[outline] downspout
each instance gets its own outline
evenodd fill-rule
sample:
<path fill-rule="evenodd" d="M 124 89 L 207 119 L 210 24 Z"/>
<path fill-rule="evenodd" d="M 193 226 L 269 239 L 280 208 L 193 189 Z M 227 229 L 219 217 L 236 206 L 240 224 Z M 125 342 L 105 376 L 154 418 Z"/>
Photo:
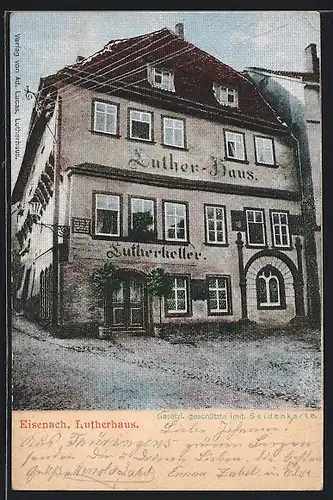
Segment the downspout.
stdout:
<path fill-rule="evenodd" d="M 307 289 L 307 310 L 308 316 L 313 325 L 319 327 L 321 322 L 321 310 L 319 288 L 319 280 L 317 254 L 315 235 L 316 222 L 312 180 L 312 167 L 308 168 L 304 173 L 304 162 L 298 136 L 299 134 L 294 133 L 295 125 L 291 126 L 291 136 L 296 146 L 296 151 L 298 171 L 299 183 L 301 190 L 301 209 L 303 221 L 303 228 L 305 263 L 307 279 L 306 285 Z M 309 177 L 310 186 L 304 183 L 304 177 Z M 296 131 L 300 132 L 298 126 Z"/>
<path fill-rule="evenodd" d="M 53 236 L 53 308 L 52 321 L 53 325 L 58 326 L 59 320 L 59 297 L 60 289 L 59 278 L 60 280 L 59 271 L 59 238 L 57 230 L 57 226 L 59 225 L 59 206 L 60 202 L 59 197 L 60 172 L 61 164 L 60 157 L 61 159 L 61 129 L 62 107 L 62 100 L 60 96 L 58 96 L 58 105 L 55 132 L 56 139 L 55 144 L 55 156 L 54 154 L 55 161 L 54 170 L 55 174 L 54 185 L 54 197 Z"/>

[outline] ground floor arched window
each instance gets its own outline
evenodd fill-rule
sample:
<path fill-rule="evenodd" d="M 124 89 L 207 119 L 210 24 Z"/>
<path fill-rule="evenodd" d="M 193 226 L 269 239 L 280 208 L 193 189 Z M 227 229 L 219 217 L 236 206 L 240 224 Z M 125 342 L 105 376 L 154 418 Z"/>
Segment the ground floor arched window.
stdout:
<path fill-rule="evenodd" d="M 257 305 L 258 309 L 286 309 L 285 290 L 284 280 L 280 271 L 272 266 L 267 265 L 258 272 L 256 280 Z"/>

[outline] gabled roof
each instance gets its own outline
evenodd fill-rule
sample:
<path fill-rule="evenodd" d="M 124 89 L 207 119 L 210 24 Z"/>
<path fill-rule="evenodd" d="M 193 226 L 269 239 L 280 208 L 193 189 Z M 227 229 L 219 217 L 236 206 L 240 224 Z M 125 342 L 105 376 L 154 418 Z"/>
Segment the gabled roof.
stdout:
<path fill-rule="evenodd" d="M 58 89 L 64 89 L 70 84 L 114 95 L 120 95 L 167 109 L 179 110 L 185 113 L 195 112 L 214 120 L 225 121 L 241 126 L 263 127 L 283 133 L 288 129 L 256 87 L 243 75 L 174 33 L 168 27 L 161 30 L 127 39 L 112 40 L 105 45 L 103 49 L 90 56 L 60 70 L 56 73 L 41 79 L 38 94 L 29 127 L 29 139 L 12 197 L 12 203 L 19 201 L 23 195 L 24 187 L 30 174 L 34 157 L 39 141 L 47 122 L 43 101 L 54 100 Z M 175 92 L 153 88 L 147 79 L 147 68 L 148 64 L 158 67 L 171 69 L 174 73 Z M 215 98 L 212 88 L 213 83 L 232 86 L 238 89 L 238 108 L 220 105 Z"/>
<path fill-rule="evenodd" d="M 141 91 L 147 96 L 158 97 L 162 100 L 174 100 L 181 99 L 187 102 L 213 109 L 231 116 L 237 116 L 261 121 L 282 128 L 281 122 L 274 111 L 253 84 L 248 81 L 242 74 L 177 35 L 168 28 L 164 28 L 154 32 L 128 39 L 112 40 L 100 51 L 76 63 L 61 70 L 46 79 L 50 83 L 61 82 L 65 84 L 72 83 L 101 91 L 113 93 L 121 87 L 133 92 Z M 175 92 L 171 92 L 152 88 L 147 78 L 147 64 L 168 69 L 174 70 Z M 212 90 L 212 82 L 237 87 L 239 94 L 239 109 L 227 106 L 221 106 L 217 101 Z"/>

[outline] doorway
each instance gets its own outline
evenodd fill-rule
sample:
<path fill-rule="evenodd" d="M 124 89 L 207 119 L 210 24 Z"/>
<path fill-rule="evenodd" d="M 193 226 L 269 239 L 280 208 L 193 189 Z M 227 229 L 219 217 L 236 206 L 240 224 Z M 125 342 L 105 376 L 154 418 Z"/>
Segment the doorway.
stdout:
<path fill-rule="evenodd" d="M 117 293 L 114 295 L 113 300 L 106 305 L 106 324 L 109 326 L 116 326 L 120 328 L 146 328 L 147 306 L 147 296 L 145 283 L 143 278 L 141 275 L 134 273 L 128 272 L 120 274 L 121 280 L 121 286 Z"/>

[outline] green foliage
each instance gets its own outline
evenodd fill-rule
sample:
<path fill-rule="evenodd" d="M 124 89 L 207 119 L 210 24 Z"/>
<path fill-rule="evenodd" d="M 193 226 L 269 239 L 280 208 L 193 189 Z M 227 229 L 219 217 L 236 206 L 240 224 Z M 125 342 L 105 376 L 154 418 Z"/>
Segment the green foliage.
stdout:
<path fill-rule="evenodd" d="M 167 297 L 171 294 L 172 288 L 172 281 L 166 273 L 163 268 L 157 268 L 150 271 L 147 277 L 147 285 L 149 293 L 153 296 L 162 297 Z"/>
<path fill-rule="evenodd" d="M 153 217 L 150 212 L 146 211 L 147 212 L 137 212 L 133 214 L 133 229 L 135 232 L 142 233 L 151 232 L 150 228 L 153 224 Z"/>
<path fill-rule="evenodd" d="M 95 271 L 94 275 L 92 277 L 92 284 L 94 289 L 97 293 L 99 297 L 106 300 L 112 298 L 112 295 L 116 293 L 120 289 L 121 285 L 121 281 L 117 275 L 117 269 L 111 262 L 107 262 Z"/>
<path fill-rule="evenodd" d="M 133 227 L 130 232 L 130 236 L 137 241 L 153 241 L 156 237 L 156 231 L 152 229 L 154 220 L 150 212 L 146 211 L 147 212 L 138 212 L 133 214 Z"/>

